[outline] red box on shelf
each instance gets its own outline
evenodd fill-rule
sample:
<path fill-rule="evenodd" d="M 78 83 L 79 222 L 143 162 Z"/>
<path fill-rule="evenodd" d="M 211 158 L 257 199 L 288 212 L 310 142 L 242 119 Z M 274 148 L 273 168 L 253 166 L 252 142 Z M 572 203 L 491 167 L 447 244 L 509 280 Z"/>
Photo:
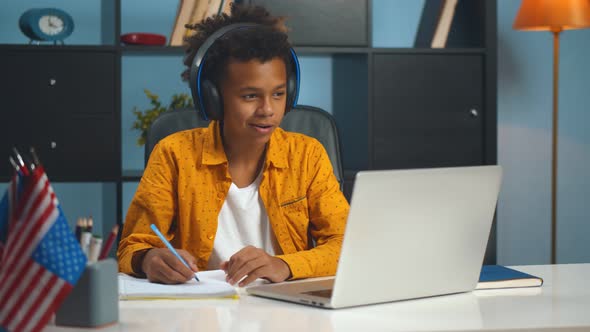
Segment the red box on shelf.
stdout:
<path fill-rule="evenodd" d="M 121 42 L 125 44 L 132 45 L 156 45 L 161 46 L 166 44 L 166 37 L 162 35 L 150 33 L 127 33 L 122 35 L 121 36 Z"/>

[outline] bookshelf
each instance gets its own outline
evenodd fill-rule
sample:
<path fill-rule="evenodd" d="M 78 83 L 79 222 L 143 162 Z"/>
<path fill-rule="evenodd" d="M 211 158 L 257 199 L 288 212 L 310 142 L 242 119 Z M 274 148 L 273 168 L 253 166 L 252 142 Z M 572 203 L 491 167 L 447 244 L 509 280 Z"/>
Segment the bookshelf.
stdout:
<path fill-rule="evenodd" d="M 287 13 L 293 10 L 291 20 L 293 28 L 307 26 L 311 29 L 293 36 L 295 49 L 300 58 L 322 64 L 329 63 L 328 77 L 313 76 L 314 90 L 324 89 L 316 80 L 326 80 L 330 83 L 325 96 L 320 96 L 335 117 L 340 131 L 343 160 L 346 178 L 345 192 L 349 196 L 356 171 L 366 169 L 431 167 L 490 164 L 496 164 L 496 1 L 471 1 L 469 6 L 456 10 L 469 33 L 453 30 L 454 37 L 450 34 L 448 48 L 440 49 L 405 47 L 373 47 L 373 14 L 392 4 L 387 0 L 345 0 L 336 2 L 340 8 L 328 10 L 323 7 L 336 5 L 309 0 L 303 0 L 295 6 L 292 2 L 275 0 L 244 0 Z M 155 31 L 147 29 L 152 25 L 171 28 L 175 14 L 174 1 L 167 1 L 168 12 L 160 13 L 164 6 L 156 1 L 95 0 L 74 11 L 101 12 L 97 22 L 90 20 L 77 24 L 80 30 L 97 25 L 91 37 L 72 38 L 65 46 L 27 46 L 17 31 L 8 39 L 0 39 L 1 69 L 13 69 L 10 79 L 0 84 L 4 91 L 15 91 L 7 99 L 7 109 L 28 110 L 9 117 L 0 127 L 0 148 L 3 152 L 11 145 L 17 132 L 30 131 L 48 133 L 44 128 L 56 128 L 71 146 L 65 155 L 56 154 L 49 147 L 40 153 L 47 162 L 52 182 L 102 184 L 103 230 L 107 231 L 114 222 L 122 223 L 125 209 L 143 170 L 143 149 L 133 145 L 136 133 L 129 134 L 129 116 L 131 107 L 137 105 L 142 93 L 130 88 L 130 81 L 141 85 L 145 68 L 177 65 L 168 71 L 180 76 L 183 47 L 125 46 L 116 42 L 121 34 L 134 31 L 145 31 L 168 34 L 169 30 Z M 93 74 L 92 80 L 82 74 L 83 64 L 72 66 L 72 62 L 50 66 L 56 73 L 71 75 L 69 90 L 97 89 L 109 102 L 102 107 L 110 112 L 95 111 L 80 114 L 80 107 L 47 102 L 48 99 L 30 98 L 31 90 L 24 88 L 16 89 L 13 83 L 34 60 L 47 65 L 43 60 L 62 53 L 72 58 L 97 56 L 110 59 L 103 65 L 108 69 Z M 171 85 L 146 76 L 144 87 L 163 86 L 170 92 L 188 92 L 188 88 L 179 80 Z M 495 229 L 485 262 L 495 263 Z M 45 82 L 47 77 L 32 69 L 26 82 Z M 0 162 L 0 180 L 8 182 L 8 165 Z M 74 152 L 79 162 L 68 169 L 62 166 Z M 17 16 L 27 7 L 25 1 L 7 12 Z M 52 138 L 41 135 L 29 142 L 44 145 Z M 26 117 L 40 119 L 25 126 L 12 127 L 11 122 L 26 123 Z M 471 89 L 466 99 L 456 91 L 467 87 Z M 64 116 L 56 117 L 46 109 L 60 109 Z M 319 26 L 330 26 L 321 33 L 310 34 Z M 331 17 L 325 13 L 349 13 Z M 86 129 L 94 131 L 94 136 L 85 134 Z M 147 15 L 150 19 L 142 22 L 141 15 Z M 408 5 L 416 6 L 414 0 L 407 0 Z M 93 168 L 88 166 L 88 160 L 93 160 Z M 62 8 L 72 5 L 64 1 Z M 135 67 L 137 63 L 144 63 L 144 67 Z M 442 84 L 450 80 L 458 84 Z M 31 60 L 24 63 L 22 55 Z M 166 92 L 161 92 L 163 102 Z M 63 3 L 56 1 L 56 8 Z"/>

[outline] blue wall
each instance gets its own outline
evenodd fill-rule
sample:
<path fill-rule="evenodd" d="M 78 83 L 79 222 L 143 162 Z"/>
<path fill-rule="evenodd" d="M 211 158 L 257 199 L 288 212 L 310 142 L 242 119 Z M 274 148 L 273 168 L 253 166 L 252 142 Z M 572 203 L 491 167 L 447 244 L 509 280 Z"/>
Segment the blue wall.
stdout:
<path fill-rule="evenodd" d="M 116 188 L 114 183 L 52 183 L 53 188 L 70 226 L 73 228 L 78 218 L 92 216 L 94 223 L 93 232 L 96 234 L 104 234 L 109 230 L 103 229 L 103 223 L 110 225 L 115 224 L 115 212 L 112 208 L 106 210 L 107 200 L 103 195 L 116 196 Z M 4 195 L 7 185 L 3 182 L 0 186 L 0 195 Z"/>
<path fill-rule="evenodd" d="M 414 41 L 425 0 L 372 0 L 373 7 L 372 14 L 373 24 L 372 43 L 373 47 L 413 47 Z"/>
<path fill-rule="evenodd" d="M 550 241 L 551 81 L 551 37 L 550 33 L 513 31 L 511 26 L 520 2 L 512 0 L 498 0 L 498 161 L 504 168 L 505 176 L 498 206 L 498 258 L 500 264 L 533 264 L 549 262 Z M 586 201 L 590 196 L 588 171 L 590 164 L 590 138 L 585 120 L 590 118 L 588 85 L 590 74 L 590 30 L 563 32 L 561 42 L 559 179 L 558 214 L 558 262 L 590 262 L 590 244 L 585 240 L 590 233 L 590 209 Z M 169 102 L 171 94 L 189 91 L 180 80 L 181 56 L 141 56 L 124 56 L 122 63 L 122 124 L 123 140 L 122 153 L 124 170 L 143 169 L 143 149 L 135 144 L 138 133 L 131 130 L 133 106 L 144 110 L 149 105 L 142 89 L 147 88 L 159 95 L 163 102 Z M 424 0 L 373 0 L 373 46 L 378 47 L 412 47 Z M 115 217 L 110 202 L 115 193 L 113 184 L 55 184 L 55 189 L 71 224 L 78 216 L 93 215 L 97 220 Z M 178 0 L 143 1 L 137 0 L 123 0 L 122 32 L 147 31 L 168 35 Z M 301 56 L 303 78 L 300 103 L 318 106 L 332 112 L 332 88 L 333 60 L 331 56 Z M 76 29 L 66 44 L 100 44 L 100 1 L 55 0 L 50 5 L 70 11 L 76 22 Z M 18 29 L 18 16 L 28 8 L 49 6 L 45 0 L 10 0 L 0 3 L 0 43 L 27 43 Z M 124 211 L 128 206 L 138 183 L 124 183 Z M 0 191 L 7 187 L 0 184 Z"/>
<path fill-rule="evenodd" d="M 520 2 L 511 0 L 499 0 L 498 5 L 498 161 L 504 166 L 505 176 L 498 209 L 498 257 L 500 262 L 506 264 L 527 264 L 548 263 L 550 259 L 550 250 L 552 99 L 552 35 L 548 32 L 534 32 L 514 31 L 511 27 Z M 590 138 L 587 122 L 590 118 L 590 96 L 588 87 L 590 82 L 590 29 L 562 32 L 560 54 L 558 177 L 558 262 L 590 262 L 590 219 L 590 207 L 588 203 L 590 178 L 587 173 L 590 168 Z"/>

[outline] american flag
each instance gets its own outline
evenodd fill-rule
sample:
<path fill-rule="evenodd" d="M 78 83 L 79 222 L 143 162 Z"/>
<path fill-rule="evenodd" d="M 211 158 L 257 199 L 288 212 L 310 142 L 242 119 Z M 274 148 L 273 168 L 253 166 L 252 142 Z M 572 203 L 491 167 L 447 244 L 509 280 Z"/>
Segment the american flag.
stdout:
<path fill-rule="evenodd" d="M 29 175 L 20 175 L 14 178 L 0 206 L 0 242 L 2 247 L 0 261 L 0 330 L 15 331 L 40 331 L 47 324 L 51 317 L 79 279 L 85 268 L 86 258 L 68 224 L 43 168 L 39 166 Z M 19 178 L 23 185 L 19 185 Z"/>

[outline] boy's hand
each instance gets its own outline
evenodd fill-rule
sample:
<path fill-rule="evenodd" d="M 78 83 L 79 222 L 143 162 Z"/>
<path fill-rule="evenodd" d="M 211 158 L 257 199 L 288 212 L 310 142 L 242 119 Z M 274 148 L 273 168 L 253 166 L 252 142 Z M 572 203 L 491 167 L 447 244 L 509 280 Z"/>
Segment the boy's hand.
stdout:
<path fill-rule="evenodd" d="M 267 254 L 264 250 L 251 246 L 247 246 L 236 253 L 227 261 L 221 263 L 221 267 L 227 274 L 226 280 L 233 285 L 245 276 L 248 276 L 238 284 L 242 287 L 250 283 L 258 278 L 264 278 L 274 282 L 280 282 L 285 280 L 290 277 L 291 273 L 289 266 L 282 260 Z"/>
<path fill-rule="evenodd" d="M 194 273 L 198 271 L 195 258 L 185 250 L 177 250 L 180 256 L 188 263 L 191 268 L 187 268 L 171 251 L 165 248 L 155 248 L 148 251 L 145 255 L 142 264 L 142 269 L 149 281 L 167 284 L 176 284 L 183 283 L 194 278 Z"/>

